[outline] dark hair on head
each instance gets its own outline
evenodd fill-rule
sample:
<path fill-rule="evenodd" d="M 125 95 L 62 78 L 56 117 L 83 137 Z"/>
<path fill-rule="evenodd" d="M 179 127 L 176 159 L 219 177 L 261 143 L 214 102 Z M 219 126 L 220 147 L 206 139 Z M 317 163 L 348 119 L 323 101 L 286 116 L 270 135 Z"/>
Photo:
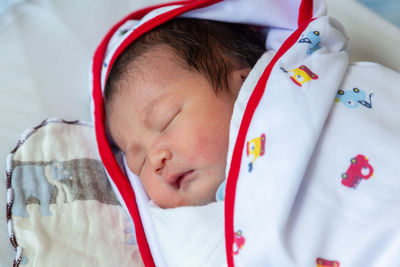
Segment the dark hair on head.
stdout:
<path fill-rule="evenodd" d="M 221 90 L 228 88 L 228 76 L 234 68 L 248 67 L 252 68 L 265 50 L 264 39 L 253 27 L 246 25 L 187 18 L 176 18 L 156 28 L 142 36 L 128 47 L 118 58 L 112 67 L 107 80 L 104 94 L 106 106 L 111 102 L 113 97 L 117 92 L 116 83 L 125 77 L 122 75 L 127 71 L 135 59 L 153 47 L 163 45 L 171 48 L 173 53 L 186 64 L 188 68 L 192 68 L 208 79 L 217 94 Z"/>

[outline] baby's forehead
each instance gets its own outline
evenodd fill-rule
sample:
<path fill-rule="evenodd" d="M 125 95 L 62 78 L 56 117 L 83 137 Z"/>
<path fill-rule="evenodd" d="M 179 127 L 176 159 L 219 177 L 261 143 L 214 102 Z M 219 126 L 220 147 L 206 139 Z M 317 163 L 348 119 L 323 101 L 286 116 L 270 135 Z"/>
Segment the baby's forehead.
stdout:
<path fill-rule="evenodd" d="M 155 110 L 167 101 L 172 101 L 173 94 L 172 90 L 175 85 L 180 83 L 178 77 L 169 74 L 168 70 L 163 71 L 163 67 L 156 69 L 150 68 L 150 71 L 144 71 L 144 70 L 130 74 L 129 80 L 121 84 L 123 93 L 118 95 L 115 103 L 116 107 L 130 113 L 130 115 L 141 121 L 150 120 Z"/>
<path fill-rule="evenodd" d="M 183 61 L 179 59 L 171 49 L 163 47 L 158 47 L 156 48 L 151 48 L 143 54 L 131 61 L 129 66 L 126 71 L 124 79 L 122 79 L 120 85 L 124 91 L 138 95 L 139 98 L 148 96 L 149 92 L 153 92 L 153 89 L 158 88 L 160 89 L 172 84 L 177 84 L 183 76 L 187 77 L 188 75 L 192 76 L 193 74 L 197 75 L 199 73 L 189 68 Z M 145 94 L 140 97 L 141 93 Z"/>
<path fill-rule="evenodd" d="M 176 68 L 181 68 L 186 67 L 185 62 L 176 54 L 172 48 L 167 45 L 154 45 L 145 49 L 145 51 L 133 58 L 129 64 L 137 68 L 142 69 L 146 68 L 146 69 L 150 68 L 155 70 L 160 69 L 159 66 L 168 66 L 168 68 L 163 68 L 163 70 L 170 70 L 171 67 Z"/>
<path fill-rule="evenodd" d="M 135 116 L 145 120 L 153 115 L 155 108 L 165 101 L 174 101 L 171 97 L 184 97 L 177 92 L 182 92 L 182 87 L 188 88 L 194 83 L 198 83 L 199 76 L 204 79 L 198 72 L 190 69 L 182 63 L 171 49 L 163 45 L 147 49 L 145 53 L 134 59 L 125 76 L 119 84 L 122 93 L 118 96 L 119 100 L 115 101 L 122 104 L 126 109 L 136 113 Z"/>

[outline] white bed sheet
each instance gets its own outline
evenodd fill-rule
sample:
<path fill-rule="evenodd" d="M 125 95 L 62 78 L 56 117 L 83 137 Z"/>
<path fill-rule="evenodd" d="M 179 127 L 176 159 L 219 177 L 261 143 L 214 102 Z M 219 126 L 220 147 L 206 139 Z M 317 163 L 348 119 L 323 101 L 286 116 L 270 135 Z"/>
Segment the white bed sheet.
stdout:
<path fill-rule="evenodd" d="M 36 125 L 46 118 L 57 117 L 69 120 L 90 120 L 89 101 L 89 71 L 91 58 L 95 48 L 111 25 L 134 9 L 152 3 L 167 2 L 163 0 L 120 0 L 116 1 L 98 0 L 67 1 L 61 0 L 24 0 L 13 6 L 0 15 L 0 159 L 3 163 L 0 168 L 0 229 L 0 266 L 12 266 L 12 260 L 15 254 L 9 242 L 5 215 L 5 162 L 7 154 L 12 150 L 23 131 Z M 400 54 L 398 50 L 400 43 L 400 30 L 353 0 L 328 0 L 328 13 L 343 23 L 351 40 L 349 45 L 352 49 L 351 61 L 375 61 L 400 72 Z"/>

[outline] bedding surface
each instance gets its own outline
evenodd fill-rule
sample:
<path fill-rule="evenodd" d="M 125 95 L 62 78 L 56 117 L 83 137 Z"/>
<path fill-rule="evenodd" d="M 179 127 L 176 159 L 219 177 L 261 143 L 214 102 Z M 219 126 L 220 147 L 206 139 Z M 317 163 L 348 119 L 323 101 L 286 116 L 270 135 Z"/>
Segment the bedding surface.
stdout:
<path fill-rule="evenodd" d="M 89 120 L 90 116 L 88 101 L 89 97 L 88 84 L 88 72 L 93 51 L 110 26 L 126 14 L 139 7 L 162 1 L 130 1 L 126 0 L 112 1 L 96 1 L 92 0 L 80 1 L 78 5 L 71 2 L 56 0 L 51 1 L 40 0 L 36 1 L 22 1 L 0 15 L 0 71 L 0 126 L 0 157 L 5 162 L 6 157 L 13 148 L 21 133 L 49 117 L 58 117 L 70 120 Z M 394 69 L 400 71 L 400 55 L 397 50 L 400 43 L 400 33 L 398 29 L 356 2 L 348 0 L 335 1 L 328 0 L 328 13 L 339 19 L 344 26 L 350 39 L 351 61 L 374 61 Z M 9 241 L 5 216 L 1 216 L 0 221 L 0 266 L 11 266 L 15 254 Z M 6 182 L 5 163 L 0 172 L 2 185 L 0 189 L 0 213 L 5 215 L 6 199 Z M 358 16 L 353 16 L 356 9 Z"/>
<path fill-rule="evenodd" d="M 126 216 L 109 183 L 95 148 L 92 126 L 82 121 L 67 121 L 54 119 L 44 121 L 39 125 L 24 133 L 13 151 L 7 158 L 7 221 L 11 244 L 15 247 L 14 266 L 38 267 L 55 266 L 64 267 L 80 265 L 85 266 L 143 266 L 135 238 L 133 222 Z"/>
<path fill-rule="evenodd" d="M 375 0 L 359 0 L 357 1 L 365 5 L 372 10 L 391 22 L 400 27 L 400 18 L 399 14 L 400 6 L 400 2 L 396 0 L 387 0 L 383 1 Z"/>

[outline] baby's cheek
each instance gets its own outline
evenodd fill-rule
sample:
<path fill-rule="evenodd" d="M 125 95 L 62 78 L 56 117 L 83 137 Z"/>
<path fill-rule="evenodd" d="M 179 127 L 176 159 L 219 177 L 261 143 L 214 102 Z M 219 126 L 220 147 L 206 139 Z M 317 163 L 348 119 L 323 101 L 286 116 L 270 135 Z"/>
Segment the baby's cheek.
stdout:
<path fill-rule="evenodd" d="M 193 156 L 208 162 L 216 162 L 225 161 L 228 145 L 228 132 L 221 127 L 200 127 L 198 126 L 195 132 L 194 131 L 192 137 L 193 150 L 194 154 Z M 211 124 L 207 126 L 212 126 Z"/>
<path fill-rule="evenodd" d="M 145 168 L 142 172 L 141 176 L 139 177 L 146 191 L 150 198 L 151 199 L 158 205 L 164 207 L 164 206 L 168 206 L 168 199 L 164 196 L 166 196 L 170 195 L 166 188 L 164 188 L 164 186 L 161 180 L 157 178 L 157 176 L 153 174 L 149 170 Z"/>

